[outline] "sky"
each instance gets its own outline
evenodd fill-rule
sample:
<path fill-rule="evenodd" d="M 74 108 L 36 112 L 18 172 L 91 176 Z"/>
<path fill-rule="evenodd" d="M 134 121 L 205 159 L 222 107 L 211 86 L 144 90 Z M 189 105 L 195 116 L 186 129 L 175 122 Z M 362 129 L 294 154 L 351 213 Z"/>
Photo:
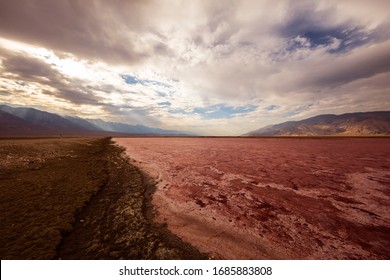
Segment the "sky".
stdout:
<path fill-rule="evenodd" d="M 390 0 L 294 0 L 192 1 L 176 0 L 104 1 L 0 0 L 0 103 L 16 106 L 26 106 L 64 115 L 187 131 L 203 135 L 239 135 L 271 124 L 302 119 L 321 114 L 390 110 Z"/>

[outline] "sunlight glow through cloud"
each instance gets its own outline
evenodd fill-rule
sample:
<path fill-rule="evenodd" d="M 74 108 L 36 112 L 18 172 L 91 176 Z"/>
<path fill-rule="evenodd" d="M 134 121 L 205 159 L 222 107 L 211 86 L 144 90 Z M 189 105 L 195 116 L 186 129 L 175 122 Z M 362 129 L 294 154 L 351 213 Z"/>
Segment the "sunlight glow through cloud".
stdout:
<path fill-rule="evenodd" d="M 73 7 L 61 2 L 51 5 L 52 18 L 42 10 L 43 0 L 29 2 L 37 8 L 25 14 L 26 6 L 9 3 L 0 3 L 0 103 L 38 108 L 56 113 L 187 131 L 208 135 L 237 135 L 269 124 L 300 119 L 324 113 L 342 113 L 358 111 L 389 110 L 390 66 L 390 5 L 388 1 L 377 0 L 373 1 L 280 1 L 276 4 L 250 0 L 221 4 L 205 1 L 173 1 L 169 7 L 158 1 L 150 1 L 143 4 L 97 1 L 98 5 L 89 5 L 82 1 Z M 73 9 L 78 9 L 76 18 Z"/>

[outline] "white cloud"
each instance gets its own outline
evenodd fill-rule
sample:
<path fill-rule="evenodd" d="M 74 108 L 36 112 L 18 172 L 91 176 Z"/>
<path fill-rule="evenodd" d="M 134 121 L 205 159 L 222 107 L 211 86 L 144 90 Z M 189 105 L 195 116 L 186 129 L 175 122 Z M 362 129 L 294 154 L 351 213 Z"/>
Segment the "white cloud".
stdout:
<path fill-rule="evenodd" d="M 62 37 L 43 27 L 44 17 L 37 11 L 24 18 L 20 17 L 24 7 L 17 9 L 11 4 L 3 5 L 8 14 L 0 19 L 0 37 L 9 38 L 0 40 L 2 61 L 0 88 L 0 102 L 46 107 L 51 111 L 77 114 L 81 116 L 155 125 L 170 129 L 181 129 L 210 134 L 240 134 L 268 124 L 326 113 L 340 113 L 354 111 L 386 110 L 390 108 L 387 94 L 390 87 L 385 78 L 390 73 L 390 28 L 390 3 L 386 1 L 347 0 L 343 1 L 272 1 L 248 1 L 231 1 L 220 3 L 212 1 L 171 1 L 169 6 L 160 1 L 126 3 L 97 1 L 90 7 L 81 2 L 74 6 L 80 16 L 71 21 L 73 14 L 67 5 L 51 3 L 50 8 L 57 19 L 52 26 L 64 29 Z M 188 114 L 195 108 L 206 108 L 219 104 L 232 107 L 254 105 L 257 109 L 250 112 L 233 114 L 228 118 L 205 118 L 195 112 Z M 122 75 L 135 77 L 144 83 L 126 83 Z M 78 31 L 73 22 L 85 27 Z M 39 27 L 32 31 L 29 22 Z M 21 67 L 23 63 L 32 67 Z"/>

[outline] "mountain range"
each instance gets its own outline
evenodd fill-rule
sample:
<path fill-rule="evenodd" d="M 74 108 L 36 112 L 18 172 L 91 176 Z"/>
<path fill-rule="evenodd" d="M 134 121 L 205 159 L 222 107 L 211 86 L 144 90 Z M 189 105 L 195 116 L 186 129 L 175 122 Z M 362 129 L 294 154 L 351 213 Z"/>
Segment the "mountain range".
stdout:
<path fill-rule="evenodd" d="M 132 125 L 115 122 L 109 122 L 98 119 L 86 119 L 70 116 L 64 116 L 39 110 L 33 108 L 17 107 L 13 107 L 6 105 L 0 105 L 0 137 L 44 136 L 60 136 L 107 135 L 117 136 L 134 135 L 195 135 L 187 132 L 172 130 L 166 130 L 140 125 Z"/>
<path fill-rule="evenodd" d="M 390 135 L 390 111 L 379 111 L 375 112 L 368 112 L 348 113 L 340 115 L 329 114 L 321 115 L 298 121 L 291 121 L 273 125 L 270 125 L 244 134 L 243 136 L 365 136 L 386 135 Z"/>
<path fill-rule="evenodd" d="M 6 105 L 0 105 L 0 137 L 51 136 L 91 136 L 95 135 L 110 136 L 141 135 L 168 135 L 173 136 L 196 135 L 193 133 L 174 130 L 166 130 L 140 125 L 132 125 L 116 122 L 110 122 L 99 119 L 84 119 L 72 116 L 62 116 L 52 113 L 31 108 L 21 107 L 13 107 Z M 363 136 L 390 135 L 390 111 L 380 111 L 376 112 L 366 112 L 350 113 L 339 115 L 329 114 L 321 115 L 298 121 L 291 121 L 267 126 L 244 134 L 241 136 Z"/>

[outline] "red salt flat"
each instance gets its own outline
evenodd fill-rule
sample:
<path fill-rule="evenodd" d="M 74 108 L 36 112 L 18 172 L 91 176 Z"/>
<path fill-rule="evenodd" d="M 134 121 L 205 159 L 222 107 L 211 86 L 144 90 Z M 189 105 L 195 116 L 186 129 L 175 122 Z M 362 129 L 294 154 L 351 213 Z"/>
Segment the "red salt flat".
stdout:
<path fill-rule="evenodd" d="M 232 259 L 390 259 L 390 138 L 321 138 L 317 139 L 293 138 L 116 138 L 115 142 L 125 147 L 131 161 L 156 179 L 158 185 L 152 201 L 157 211 L 157 220 L 168 224 L 169 229 L 182 238 L 215 258 Z"/>

